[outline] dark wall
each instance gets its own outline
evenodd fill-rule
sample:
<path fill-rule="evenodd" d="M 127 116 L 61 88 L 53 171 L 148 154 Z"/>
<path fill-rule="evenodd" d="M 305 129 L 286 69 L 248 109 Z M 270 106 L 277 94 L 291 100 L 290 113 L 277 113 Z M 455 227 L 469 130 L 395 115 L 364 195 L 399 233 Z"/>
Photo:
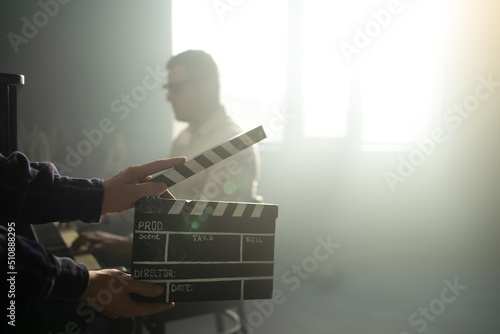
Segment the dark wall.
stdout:
<path fill-rule="evenodd" d="M 105 177 L 130 164 L 167 156 L 170 144 L 172 116 L 161 89 L 166 61 L 171 56 L 170 45 L 170 1 L 150 1 L 143 3 L 132 1 L 2 1 L 0 8 L 1 22 L 0 29 L 0 72 L 25 74 L 26 84 L 19 94 L 19 148 L 37 160 L 55 160 L 62 173 L 72 175 Z"/>

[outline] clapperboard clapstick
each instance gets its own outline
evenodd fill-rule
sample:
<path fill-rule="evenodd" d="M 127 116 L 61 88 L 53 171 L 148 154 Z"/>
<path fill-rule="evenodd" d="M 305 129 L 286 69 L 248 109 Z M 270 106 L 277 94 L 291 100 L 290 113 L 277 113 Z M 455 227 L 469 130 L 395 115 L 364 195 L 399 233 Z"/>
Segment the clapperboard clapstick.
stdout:
<path fill-rule="evenodd" d="M 165 171 L 155 174 L 149 181 L 166 183 L 168 187 L 170 187 L 206 169 L 219 162 L 226 159 L 243 150 L 266 138 L 266 135 L 262 126 L 259 126 L 254 129 L 236 136 L 199 154 L 191 159 L 182 164 L 176 166 Z"/>

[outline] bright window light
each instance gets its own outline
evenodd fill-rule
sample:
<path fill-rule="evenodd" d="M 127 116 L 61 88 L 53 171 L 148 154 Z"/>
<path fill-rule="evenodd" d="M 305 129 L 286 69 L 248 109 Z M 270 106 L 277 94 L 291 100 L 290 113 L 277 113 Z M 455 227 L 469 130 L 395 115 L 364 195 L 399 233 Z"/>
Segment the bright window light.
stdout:
<path fill-rule="evenodd" d="M 432 2 L 423 1 L 419 3 L 407 3 L 400 14 L 393 17 L 393 22 L 374 40 L 367 56 L 360 55 L 360 83 L 363 108 L 362 143 L 367 144 L 391 144 L 412 143 L 414 139 L 424 137 L 431 126 L 431 117 L 435 107 L 432 100 L 436 91 L 439 87 L 439 62 L 442 57 L 442 38 L 440 26 L 442 19 L 442 13 L 439 9 L 439 1 Z"/>
<path fill-rule="evenodd" d="M 291 134 L 295 136 L 323 138 L 357 138 L 360 145 L 405 145 L 427 135 L 436 109 L 435 97 L 441 84 L 439 71 L 443 54 L 443 17 L 445 0 L 427 0 L 396 2 L 389 0 L 364 0 L 352 1 L 312 0 L 303 1 L 303 11 L 292 15 L 301 17 L 288 17 L 288 5 L 292 0 L 213 1 L 199 0 L 173 0 L 173 54 L 189 49 L 202 49 L 213 55 L 220 68 L 222 101 L 229 113 L 245 127 L 260 125 L 269 128 L 279 113 L 285 116 L 284 99 L 288 75 L 287 70 L 301 72 L 302 82 L 298 83 L 301 89 L 302 105 L 296 110 L 302 110 L 302 133 Z M 359 30 L 374 29 L 374 22 L 379 24 L 380 31 L 372 32 L 368 45 L 359 48 L 349 61 L 340 46 L 344 41 L 353 44 Z M 301 50 L 301 64 L 295 69 L 287 69 L 288 40 L 295 50 Z M 302 38 L 288 38 L 288 19 L 301 23 Z M 389 22 L 381 23 L 384 19 L 373 17 L 388 10 L 393 3 L 400 3 L 396 13 L 392 13 Z M 272 139 L 280 141 L 283 137 L 283 127 L 271 131 Z M 227 4 L 218 9 L 213 6 L 217 3 Z"/>
<path fill-rule="evenodd" d="M 172 0 L 173 25 L 173 53 L 176 54 L 189 49 L 202 49 L 213 56 L 219 67 L 221 78 L 221 98 L 228 112 L 246 128 L 263 124 L 274 140 L 282 138 L 283 127 L 273 127 L 273 113 L 283 113 L 287 63 L 287 0 L 275 0 L 271 1 L 257 0 L 236 2 L 220 1 L 228 6 L 215 8 L 217 1 L 195 0 Z"/>
<path fill-rule="evenodd" d="M 328 0 L 306 0 L 304 4 L 303 29 L 303 51 L 302 82 L 304 117 L 304 136 L 309 137 L 345 137 L 347 129 L 347 116 L 351 79 L 351 71 L 338 47 L 340 36 L 341 28 L 347 24 L 346 19 L 350 17 L 350 13 L 355 13 L 358 6 L 348 1 L 340 2 Z"/>
<path fill-rule="evenodd" d="M 347 122 L 354 120 L 361 133 L 360 144 L 404 144 L 424 135 L 431 125 L 431 101 L 439 84 L 437 72 L 442 53 L 442 13 L 443 1 L 400 2 L 399 11 L 386 18 L 385 25 L 378 23 L 380 30 L 373 29 L 366 46 L 360 47 L 353 42 L 360 29 L 364 32 L 376 22 L 372 12 L 380 13 L 387 10 L 391 1 L 371 1 L 341 2 L 326 0 L 308 0 L 304 2 L 303 55 L 303 80 L 304 136 L 309 137 L 331 137 L 340 138 L 348 135 Z M 340 46 L 343 41 L 358 47 L 348 61 Z M 352 113 L 353 108 L 359 108 L 357 115 Z"/>

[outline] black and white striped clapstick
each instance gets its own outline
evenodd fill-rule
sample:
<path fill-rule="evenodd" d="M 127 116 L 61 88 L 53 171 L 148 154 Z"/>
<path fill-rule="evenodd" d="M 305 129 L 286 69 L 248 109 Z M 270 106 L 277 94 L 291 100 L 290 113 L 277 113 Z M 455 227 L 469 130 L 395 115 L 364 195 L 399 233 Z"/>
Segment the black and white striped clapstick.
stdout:
<path fill-rule="evenodd" d="M 149 181 L 155 182 L 164 182 L 169 187 L 170 187 L 202 171 L 223 160 L 224 160 L 266 138 L 266 135 L 262 126 L 258 126 L 252 130 L 238 135 L 195 156 L 184 163 L 156 174 L 155 173 Z"/>

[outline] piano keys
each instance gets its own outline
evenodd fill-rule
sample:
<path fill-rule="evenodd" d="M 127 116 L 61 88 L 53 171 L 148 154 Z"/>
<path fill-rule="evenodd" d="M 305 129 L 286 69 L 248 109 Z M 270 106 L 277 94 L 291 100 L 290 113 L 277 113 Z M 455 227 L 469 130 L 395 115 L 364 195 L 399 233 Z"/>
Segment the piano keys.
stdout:
<path fill-rule="evenodd" d="M 61 257 L 68 257 L 82 263 L 90 270 L 103 269 L 101 263 L 97 260 L 93 254 L 85 250 L 74 253 L 71 252 L 70 248 L 74 240 L 78 239 L 78 233 L 70 224 L 66 224 L 66 226 L 55 226 L 59 223 L 49 223 L 47 224 L 42 224 L 32 225 L 33 232 L 37 241 L 49 250 L 56 256 Z"/>

